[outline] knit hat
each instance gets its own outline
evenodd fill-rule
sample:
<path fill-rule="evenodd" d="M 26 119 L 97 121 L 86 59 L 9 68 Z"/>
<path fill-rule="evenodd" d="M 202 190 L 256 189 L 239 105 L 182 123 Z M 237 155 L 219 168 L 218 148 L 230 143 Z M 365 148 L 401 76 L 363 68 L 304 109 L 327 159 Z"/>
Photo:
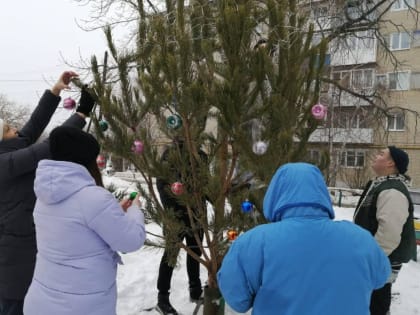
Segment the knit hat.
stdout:
<path fill-rule="evenodd" d="M 95 161 L 100 151 L 100 147 L 96 139 L 92 135 L 74 127 L 66 126 L 59 126 L 52 130 L 49 137 L 50 141 L 50 147 L 51 157 L 53 160 L 66 161 L 77 163 L 87 167 Z"/>
<path fill-rule="evenodd" d="M 404 151 L 394 146 L 389 146 L 388 148 L 391 156 L 394 162 L 396 167 L 398 170 L 400 174 L 405 174 L 409 163 L 409 159 L 408 154 Z"/>
<path fill-rule="evenodd" d="M 0 141 L 4 140 L 3 139 L 4 124 L 4 120 L 0 118 Z"/>

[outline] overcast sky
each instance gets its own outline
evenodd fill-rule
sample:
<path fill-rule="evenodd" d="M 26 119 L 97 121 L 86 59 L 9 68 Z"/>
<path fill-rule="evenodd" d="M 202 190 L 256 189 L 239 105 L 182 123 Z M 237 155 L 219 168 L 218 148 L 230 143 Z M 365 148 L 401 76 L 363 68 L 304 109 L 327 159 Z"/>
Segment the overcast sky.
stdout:
<path fill-rule="evenodd" d="M 65 64 L 63 57 L 73 64 L 79 64 L 81 57 L 87 60 L 94 54 L 101 60 L 106 48 L 105 38 L 102 31 L 86 32 L 77 27 L 76 21 L 88 18 L 90 9 L 82 6 L 70 0 L 13 0 L 11 1 L 2 1 L 0 12 L 0 94 L 6 95 L 6 98 L 18 104 L 34 107 L 43 91 L 51 86 L 64 70 L 74 70 Z"/>

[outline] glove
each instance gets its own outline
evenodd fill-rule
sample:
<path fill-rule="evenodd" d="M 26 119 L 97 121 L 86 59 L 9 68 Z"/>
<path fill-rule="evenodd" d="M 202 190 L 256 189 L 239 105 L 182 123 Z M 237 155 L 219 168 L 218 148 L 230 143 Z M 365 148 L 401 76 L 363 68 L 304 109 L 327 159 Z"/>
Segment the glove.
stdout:
<path fill-rule="evenodd" d="M 78 112 L 82 113 L 87 116 L 89 116 L 89 115 L 92 110 L 95 103 L 95 101 L 91 94 L 87 91 L 86 87 L 83 87 L 81 91 L 81 95 L 79 103 L 79 105 L 76 110 Z"/>

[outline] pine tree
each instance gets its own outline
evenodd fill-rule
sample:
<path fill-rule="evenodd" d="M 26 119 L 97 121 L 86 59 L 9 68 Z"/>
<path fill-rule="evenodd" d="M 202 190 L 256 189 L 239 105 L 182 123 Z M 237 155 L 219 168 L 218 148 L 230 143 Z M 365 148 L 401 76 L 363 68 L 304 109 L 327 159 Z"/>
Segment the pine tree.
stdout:
<path fill-rule="evenodd" d="M 154 245 L 162 246 L 176 242 L 176 236 L 184 228 L 175 218 L 173 211 L 161 207 L 154 182 L 155 178 L 167 178 L 172 183 L 177 181 L 176 173 L 182 174 L 185 193 L 175 197 L 187 206 L 190 218 L 204 229 L 204 241 L 200 244 L 203 254 L 200 258 L 183 244 L 176 244 L 198 260 L 208 271 L 208 287 L 217 290 L 217 271 L 228 248 L 227 232 L 231 230 L 240 233 L 263 221 L 262 202 L 265 188 L 276 169 L 284 163 L 303 160 L 306 154 L 306 146 L 310 135 L 319 123 L 311 114 L 311 107 L 318 101 L 327 43 L 327 38 L 312 46 L 313 27 L 295 1 L 257 1 L 245 0 L 191 1 L 188 6 L 181 1 L 166 1 L 165 11 L 151 14 L 141 11 L 136 48 L 132 50 L 118 50 L 113 43 L 111 29 L 106 31 L 111 59 L 106 67 L 99 64 L 96 58 L 91 59 L 94 78 L 93 90 L 98 99 L 99 111 L 92 121 L 105 150 L 130 161 L 143 176 L 147 187 L 142 193 L 146 200 L 146 212 L 149 220 L 168 226 L 161 243 L 154 240 Z M 173 154 L 170 163 L 161 163 L 162 146 L 179 137 L 184 139 L 188 155 Z M 219 307 L 206 300 L 204 314 L 216 314 Z M 132 151 L 136 139 L 145 146 L 140 154 Z M 103 132 L 99 125 L 100 120 L 107 120 L 109 131 Z M 170 123 L 179 118 L 182 123 L 177 129 Z M 205 161 L 200 158 L 199 150 L 204 150 L 208 157 Z M 207 200 L 208 207 L 203 206 L 202 199 Z M 245 208 L 251 204 L 251 211 Z"/>

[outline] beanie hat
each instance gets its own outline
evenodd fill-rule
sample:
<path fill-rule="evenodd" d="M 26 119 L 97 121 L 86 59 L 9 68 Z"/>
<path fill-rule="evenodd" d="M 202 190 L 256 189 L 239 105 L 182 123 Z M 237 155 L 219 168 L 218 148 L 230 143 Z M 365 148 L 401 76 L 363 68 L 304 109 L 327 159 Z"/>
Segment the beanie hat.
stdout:
<path fill-rule="evenodd" d="M 0 118 L 0 141 L 4 140 L 3 139 L 4 124 L 4 120 Z"/>
<path fill-rule="evenodd" d="M 391 156 L 399 173 L 404 175 L 406 171 L 409 163 L 409 159 L 408 154 L 404 151 L 394 146 L 389 146 L 388 148 Z"/>
<path fill-rule="evenodd" d="M 96 139 L 92 135 L 74 127 L 66 126 L 59 126 L 52 130 L 49 137 L 50 141 L 50 147 L 51 157 L 53 160 L 73 162 L 87 167 L 95 161 L 100 151 L 100 147 Z"/>

